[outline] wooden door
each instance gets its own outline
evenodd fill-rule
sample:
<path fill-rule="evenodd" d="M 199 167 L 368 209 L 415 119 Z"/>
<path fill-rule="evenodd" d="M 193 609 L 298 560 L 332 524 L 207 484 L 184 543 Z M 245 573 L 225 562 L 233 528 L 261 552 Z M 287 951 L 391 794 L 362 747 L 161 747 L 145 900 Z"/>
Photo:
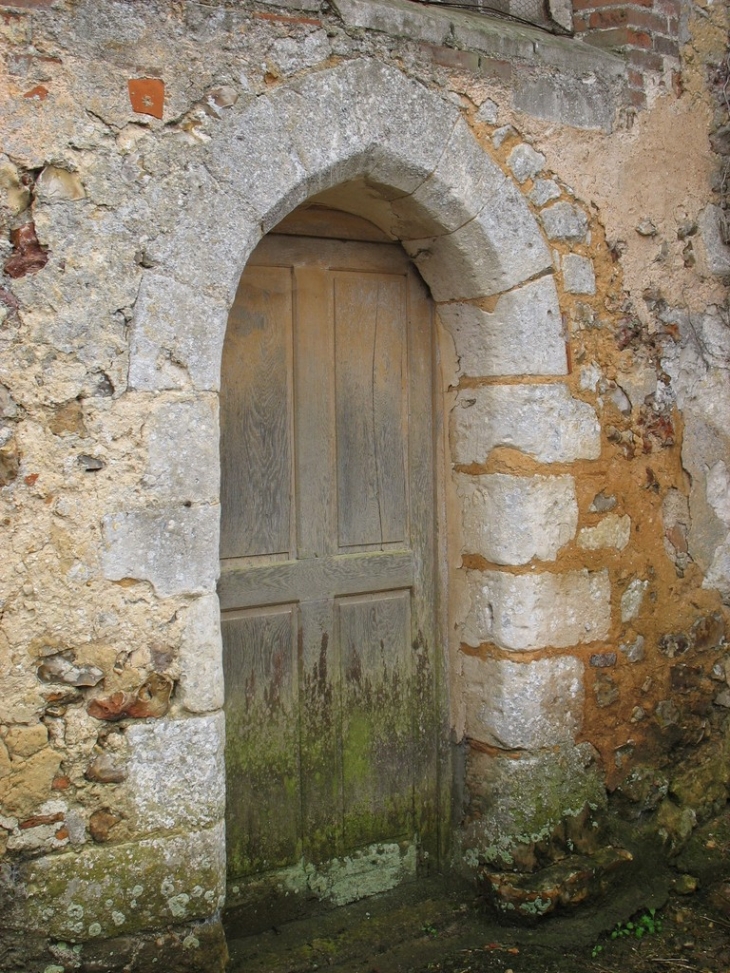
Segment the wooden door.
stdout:
<path fill-rule="evenodd" d="M 437 847 L 437 704 L 435 688 L 435 555 L 432 312 L 429 297 L 403 251 L 396 245 L 269 235 L 258 247 L 244 272 L 230 316 L 223 357 L 221 404 L 222 520 L 220 593 L 223 626 L 227 725 L 227 847 L 230 887 L 301 864 L 318 866 L 380 842 L 414 843 L 434 855 Z"/>

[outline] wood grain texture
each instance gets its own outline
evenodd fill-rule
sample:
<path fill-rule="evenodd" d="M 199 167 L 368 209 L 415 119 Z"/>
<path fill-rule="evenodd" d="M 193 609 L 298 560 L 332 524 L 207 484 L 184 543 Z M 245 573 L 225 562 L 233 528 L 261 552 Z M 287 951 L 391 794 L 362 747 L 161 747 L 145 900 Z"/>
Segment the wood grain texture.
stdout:
<path fill-rule="evenodd" d="M 438 853 L 437 755 L 440 711 L 437 704 L 436 581 L 432 312 L 427 292 L 399 246 L 270 235 L 257 248 L 243 277 L 229 327 L 224 368 L 226 428 L 222 448 L 238 455 L 222 457 L 225 501 L 220 593 L 226 657 L 231 851 L 228 870 L 232 880 L 277 867 L 297 854 L 317 864 L 372 842 L 414 837 L 434 855 Z M 254 786 L 259 794 L 248 808 L 245 794 Z M 263 753 L 269 772 L 258 762 Z"/>

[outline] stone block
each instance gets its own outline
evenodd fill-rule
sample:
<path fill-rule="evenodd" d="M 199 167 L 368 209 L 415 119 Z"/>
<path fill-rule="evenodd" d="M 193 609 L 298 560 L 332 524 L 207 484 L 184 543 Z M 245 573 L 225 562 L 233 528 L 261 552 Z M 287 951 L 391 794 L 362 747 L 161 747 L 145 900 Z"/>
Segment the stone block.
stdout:
<path fill-rule="evenodd" d="M 588 221 L 584 212 L 571 204 L 563 200 L 545 208 L 540 215 L 545 231 L 550 239 L 565 242 L 584 242 L 588 232 Z"/>
<path fill-rule="evenodd" d="M 585 570 L 557 574 L 512 575 L 496 571 L 467 571 L 468 606 L 463 623 L 462 640 L 472 647 L 490 641 L 507 650 L 528 651 L 549 647 L 562 648 L 607 638 L 610 624 L 610 584 L 607 570 L 591 573 Z"/>
<path fill-rule="evenodd" d="M 567 373 L 566 344 L 554 280 L 550 275 L 508 292 L 498 299 L 494 312 L 490 313 L 470 304 L 446 303 L 439 308 L 440 319 L 453 335 L 462 374 L 475 377 L 510 375 L 563 375 Z"/>
<path fill-rule="evenodd" d="M 562 269 L 564 285 L 568 293 L 591 295 L 596 294 L 596 284 L 594 267 L 591 259 L 574 254 L 565 254 L 562 259 Z"/>
<path fill-rule="evenodd" d="M 528 179 L 532 179 L 543 169 L 546 160 L 544 155 L 536 151 L 528 144 L 522 143 L 514 148 L 507 159 L 507 163 L 520 185 Z"/>
<path fill-rule="evenodd" d="M 102 520 L 103 546 L 101 560 L 104 577 L 116 581 L 128 578 L 149 581 L 161 597 L 184 594 L 201 594 L 213 591 L 219 571 L 218 546 L 220 512 L 217 506 L 186 507 L 180 506 L 122 512 L 107 515 Z"/>
<path fill-rule="evenodd" d="M 713 275 L 722 276 L 730 275 L 730 246 L 724 241 L 722 233 L 722 212 L 717 205 L 708 205 L 699 215 L 698 223 L 700 232 L 701 250 L 705 271 Z"/>
<path fill-rule="evenodd" d="M 591 406 L 572 397 L 564 384 L 493 386 L 460 390 L 451 416 L 452 426 L 451 444 L 454 462 L 462 464 L 484 463 L 492 450 L 500 446 L 513 447 L 544 463 L 571 462 L 577 459 L 597 459 L 600 455 L 600 428 L 595 412 Z"/>
<path fill-rule="evenodd" d="M 598 550 L 606 548 L 613 548 L 617 550 L 623 550 L 629 542 L 631 534 L 631 521 L 628 515 L 620 516 L 613 514 L 607 514 L 596 526 L 583 528 L 579 532 L 577 540 L 578 546 L 585 550 Z"/>
<path fill-rule="evenodd" d="M 43 857 L 26 863 L 19 868 L 19 885 L 25 897 L 25 927 L 56 939 L 69 939 L 75 942 L 113 937 L 209 917 L 222 907 L 225 889 L 225 852 L 224 831 L 222 823 L 210 829 L 166 837 L 152 837 L 124 844 L 86 847 L 80 852 Z"/>
<path fill-rule="evenodd" d="M 194 713 L 209 712 L 223 707 L 224 693 L 219 601 L 215 594 L 203 596 L 193 601 L 185 610 L 183 618 L 183 632 L 179 656 L 180 682 L 176 697 L 185 709 Z"/>
<path fill-rule="evenodd" d="M 535 750 L 573 742 L 581 727 L 584 698 L 583 663 L 572 657 L 566 656 L 521 663 L 503 659 L 481 659 L 464 655 L 462 662 L 466 708 L 466 733 L 469 738 L 501 749 L 516 750 Z"/>
<path fill-rule="evenodd" d="M 143 483 L 146 490 L 172 501 L 210 502 L 218 499 L 220 486 L 217 401 L 210 395 L 190 401 L 156 403 L 145 427 L 148 461 Z"/>
<path fill-rule="evenodd" d="M 453 129 L 434 171 L 407 199 L 394 201 L 393 209 L 402 219 L 400 235 L 404 237 L 413 236 L 414 232 L 409 232 L 407 220 L 415 215 L 417 219 L 416 233 L 428 232 L 438 235 L 445 231 L 453 232 L 475 217 L 484 205 L 484 201 L 494 195 L 504 185 L 504 176 L 500 168 L 482 148 L 463 119 L 459 119 Z"/>
<path fill-rule="evenodd" d="M 541 207 L 552 200 L 560 197 L 561 193 L 560 188 L 554 180 L 546 179 L 537 179 L 529 195 L 530 200 L 537 206 Z"/>
<path fill-rule="evenodd" d="M 225 773 L 223 754 L 225 727 L 223 713 L 177 720 L 168 720 L 130 725 L 126 732 L 129 754 L 126 783 L 120 789 L 130 800 L 135 818 L 135 833 L 141 835 L 162 831 L 192 831 L 208 828 L 222 820 L 225 809 Z"/>
<path fill-rule="evenodd" d="M 462 500 L 463 552 L 479 554 L 491 562 L 513 565 L 526 564 L 532 559 L 555 560 L 559 550 L 574 537 L 577 525 L 578 511 L 573 476 L 545 477 L 521 477 L 502 474 L 490 474 L 481 476 L 459 475 L 457 482 L 458 493 Z"/>
<path fill-rule="evenodd" d="M 639 613 L 645 592 L 648 587 L 649 581 L 636 578 L 631 581 L 621 596 L 620 604 L 621 606 L 621 621 L 625 623 L 635 618 Z"/>
<path fill-rule="evenodd" d="M 538 226 L 523 196 L 507 178 L 475 218 L 455 232 L 445 236 L 429 239 L 403 241 L 403 245 L 421 271 L 436 300 L 466 300 L 501 293 L 551 268 L 553 259 Z"/>
<path fill-rule="evenodd" d="M 143 278 L 135 308 L 131 329 L 129 387 L 138 390 L 154 390 L 192 388 L 199 390 L 215 390 L 219 388 L 222 345 L 227 321 L 227 308 L 213 302 L 199 290 L 173 279 L 155 274 L 147 274 Z"/>
<path fill-rule="evenodd" d="M 587 803 L 598 809 L 606 806 L 606 792 L 597 767 L 597 753 L 590 744 L 582 743 L 577 746 L 563 745 L 533 754 L 523 754 L 519 759 L 470 750 L 467 761 L 467 788 L 474 817 L 465 824 L 462 836 L 462 857 L 471 865 L 483 862 L 513 864 L 512 853 L 518 845 L 546 839 L 564 818 L 580 815 Z"/>
<path fill-rule="evenodd" d="M 524 72 L 518 74 L 513 96 L 515 109 L 535 117 L 555 121 L 581 129 L 600 129 L 606 132 L 612 131 L 616 112 L 622 101 L 622 87 L 620 75 L 626 71 L 626 67 L 619 58 L 599 55 L 596 51 L 596 58 L 601 57 L 601 61 L 585 68 L 585 73 L 579 78 L 573 73 L 576 69 L 575 65 L 566 65 L 566 69 L 549 75 Z"/>

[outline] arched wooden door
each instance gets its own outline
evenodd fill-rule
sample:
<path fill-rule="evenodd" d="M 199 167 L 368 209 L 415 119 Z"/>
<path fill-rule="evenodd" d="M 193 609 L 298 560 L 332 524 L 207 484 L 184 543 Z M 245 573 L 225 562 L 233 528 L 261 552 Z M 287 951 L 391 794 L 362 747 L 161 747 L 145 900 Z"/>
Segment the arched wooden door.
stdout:
<path fill-rule="evenodd" d="M 230 889 L 241 892 L 301 867 L 324 896 L 342 902 L 349 894 L 310 878 L 326 874 L 333 861 L 388 842 L 416 861 L 416 851 L 436 852 L 438 711 L 435 687 L 436 578 L 432 310 L 428 294 L 401 247 L 391 244 L 273 234 L 265 238 L 250 259 L 231 310 L 223 357 L 221 404 L 222 517 L 220 594 L 223 626 L 227 724 L 227 840 Z"/>

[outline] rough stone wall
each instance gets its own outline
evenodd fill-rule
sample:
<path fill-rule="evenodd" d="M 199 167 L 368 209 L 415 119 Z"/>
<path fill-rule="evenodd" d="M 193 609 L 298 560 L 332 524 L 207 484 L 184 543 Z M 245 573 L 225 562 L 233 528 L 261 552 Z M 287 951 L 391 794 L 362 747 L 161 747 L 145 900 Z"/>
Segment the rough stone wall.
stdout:
<path fill-rule="evenodd" d="M 348 182 L 347 203 L 405 242 L 439 306 L 449 427 L 447 540 L 452 721 L 456 739 L 467 741 L 467 799 L 459 853 L 469 864 L 528 872 L 573 845 L 589 852 L 594 812 L 611 802 L 626 817 L 647 819 L 672 852 L 728 794 L 726 715 L 730 702 L 724 644 L 730 581 L 728 490 L 728 249 L 725 240 L 728 12 L 720 5 L 692 6 L 678 83 L 671 68 L 645 76 L 646 105 L 637 112 L 624 62 L 572 41 L 401 2 L 343 0 L 327 12 L 317 1 L 248 4 L 20 2 L 0 6 L 3 140 L 0 319 L 1 498 L 4 535 L 0 637 L 0 906 L 5 914 L 0 964 L 12 970 L 34 952 L 36 968 L 141 969 L 163 948 L 179 950 L 181 968 L 214 970 L 223 952 L 217 920 L 224 893 L 222 698 L 217 597 L 217 381 L 225 315 L 248 252 L 289 208 Z"/>

